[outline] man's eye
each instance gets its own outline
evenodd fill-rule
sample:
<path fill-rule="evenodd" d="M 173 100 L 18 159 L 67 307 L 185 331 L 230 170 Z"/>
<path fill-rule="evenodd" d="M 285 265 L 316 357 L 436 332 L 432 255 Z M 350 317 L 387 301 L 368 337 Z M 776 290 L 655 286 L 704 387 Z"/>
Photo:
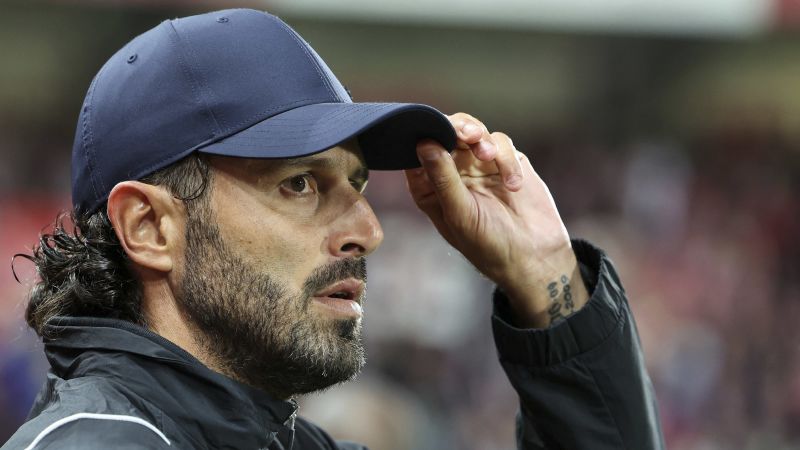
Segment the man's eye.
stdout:
<path fill-rule="evenodd" d="M 290 178 L 284 181 L 280 186 L 294 194 L 304 195 L 314 193 L 316 189 L 314 181 L 310 174 L 302 174 Z"/>
<path fill-rule="evenodd" d="M 352 187 L 357 191 L 363 193 L 364 190 L 366 186 L 366 182 L 361 181 L 357 180 L 349 180 Z"/>

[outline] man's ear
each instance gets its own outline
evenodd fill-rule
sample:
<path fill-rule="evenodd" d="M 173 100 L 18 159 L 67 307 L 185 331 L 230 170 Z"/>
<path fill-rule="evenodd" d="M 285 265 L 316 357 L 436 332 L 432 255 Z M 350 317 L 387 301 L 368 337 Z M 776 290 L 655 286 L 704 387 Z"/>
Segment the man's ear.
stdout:
<path fill-rule="evenodd" d="M 176 255 L 182 254 L 182 241 L 185 210 L 181 202 L 173 197 L 165 188 L 135 181 L 127 181 L 116 184 L 108 196 L 107 211 L 109 219 L 124 250 L 132 261 L 141 267 L 161 272 L 170 272 L 176 264 Z"/>

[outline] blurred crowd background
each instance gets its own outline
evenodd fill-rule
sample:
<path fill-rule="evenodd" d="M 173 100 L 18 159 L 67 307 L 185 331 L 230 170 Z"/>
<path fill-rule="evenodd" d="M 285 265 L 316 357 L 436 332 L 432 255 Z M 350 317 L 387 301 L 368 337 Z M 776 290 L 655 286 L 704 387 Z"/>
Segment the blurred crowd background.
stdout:
<path fill-rule="evenodd" d="M 166 18 L 240 5 L 268 10 L 284 18 L 310 42 L 359 101 L 417 101 L 431 104 L 448 113 L 466 111 L 483 120 L 490 129 L 508 132 L 549 186 L 572 236 L 586 238 L 605 249 L 618 266 L 637 319 L 669 449 L 800 449 L 800 123 L 800 0 L 553 1 L 401 0 L 374 3 L 365 0 L 199 1 L 116 0 L 48 1 L 6 0 L 0 4 L 0 355 L 0 442 L 4 442 L 24 419 L 47 369 L 37 337 L 23 324 L 26 290 L 36 275 L 24 259 L 15 264 L 22 283 L 13 280 L 10 264 L 12 254 L 29 251 L 39 233 L 69 204 L 69 159 L 77 113 L 92 76 L 116 48 Z M 340 437 L 367 443 L 374 449 L 514 449 L 514 416 L 518 402 L 496 359 L 489 318 L 492 286 L 442 241 L 409 200 L 400 174 L 372 173 L 368 194 L 386 231 L 385 244 L 371 257 L 366 336 L 369 364 L 359 381 L 303 399 L 301 411 Z"/>

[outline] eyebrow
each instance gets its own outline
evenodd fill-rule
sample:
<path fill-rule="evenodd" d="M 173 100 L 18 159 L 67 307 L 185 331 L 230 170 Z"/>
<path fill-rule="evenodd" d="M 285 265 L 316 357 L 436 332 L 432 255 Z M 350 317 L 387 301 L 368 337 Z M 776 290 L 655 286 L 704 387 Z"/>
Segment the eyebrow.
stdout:
<path fill-rule="evenodd" d="M 282 160 L 281 163 L 287 167 L 305 166 L 320 169 L 334 170 L 341 167 L 342 164 L 340 163 L 334 158 L 323 156 L 313 155 L 309 156 Z M 349 178 L 357 181 L 363 184 L 367 182 L 369 177 L 369 170 L 365 165 L 361 164 L 357 168 L 349 174 Z"/>

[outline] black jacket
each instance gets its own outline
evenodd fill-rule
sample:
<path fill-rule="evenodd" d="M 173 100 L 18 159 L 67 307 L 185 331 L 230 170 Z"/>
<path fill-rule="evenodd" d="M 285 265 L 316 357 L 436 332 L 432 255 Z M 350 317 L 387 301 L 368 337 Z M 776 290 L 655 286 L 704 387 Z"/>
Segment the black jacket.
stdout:
<path fill-rule="evenodd" d="M 1 449 L 296 449 L 359 449 L 360 445 L 336 442 L 320 428 L 296 416 L 298 406 L 292 401 L 282 401 L 207 369 L 191 355 L 155 333 L 123 321 L 93 318 L 60 318 L 47 325 L 59 337 L 45 340 L 45 351 L 52 369 L 33 407 L 30 418 Z M 644 368 L 637 332 L 620 283 L 609 261 L 599 250 L 580 240 L 573 243 L 585 279 L 592 295 L 589 304 L 560 324 L 544 330 L 517 329 L 512 324 L 506 299 L 497 291 L 493 327 L 501 362 L 520 398 L 520 412 L 517 419 L 519 448 L 532 449 L 620 449 L 643 450 L 664 448 L 653 391 Z"/>

